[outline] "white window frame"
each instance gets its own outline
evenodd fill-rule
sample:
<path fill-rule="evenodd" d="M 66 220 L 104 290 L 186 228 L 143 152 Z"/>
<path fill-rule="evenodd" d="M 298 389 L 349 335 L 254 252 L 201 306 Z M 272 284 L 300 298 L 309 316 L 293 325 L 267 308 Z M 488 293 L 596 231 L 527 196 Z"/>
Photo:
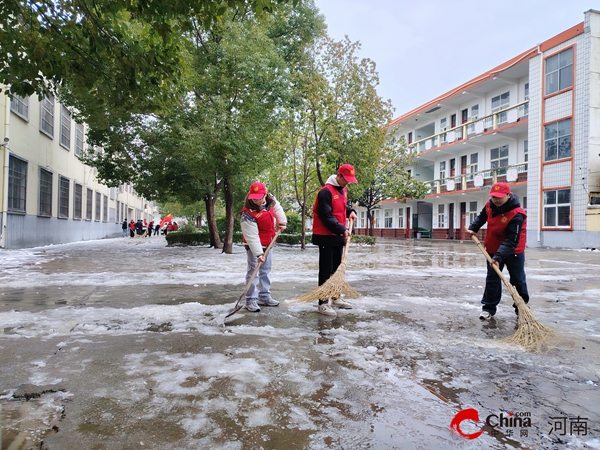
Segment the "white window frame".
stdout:
<path fill-rule="evenodd" d="M 40 104 L 40 131 L 45 134 L 52 139 L 54 138 L 54 97 L 51 93 L 50 95 L 45 97 Z"/>
<path fill-rule="evenodd" d="M 38 216 L 43 217 L 51 217 L 52 215 L 53 174 L 52 172 L 42 168 L 40 168 L 39 181 L 38 215 Z M 49 175 L 49 181 L 44 180 L 45 175 Z"/>
<path fill-rule="evenodd" d="M 494 97 L 491 100 L 491 112 L 494 113 L 506 109 L 510 106 L 510 91 L 504 93 Z M 498 123 L 503 123 L 507 122 L 507 112 L 503 112 L 498 115 Z"/>
<path fill-rule="evenodd" d="M 78 183 L 74 183 L 73 211 L 73 219 L 81 220 L 83 212 L 83 188 L 82 184 Z"/>
<path fill-rule="evenodd" d="M 490 149 L 490 167 L 493 171 L 493 169 L 497 169 L 508 166 L 509 160 L 509 145 L 507 144 L 502 146 Z M 497 175 L 501 175 L 506 174 L 506 170 L 505 169 L 501 170 L 497 170 Z M 493 154 L 496 150 L 498 154 L 495 158 Z"/>
<path fill-rule="evenodd" d="M 59 174 L 58 197 L 58 218 L 65 219 L 69 218 L 69 208 L 70 186 L 70 179 Z"/>
<path fill-rule="evenodd" d="M 69 110 L 63 105 L 61 105 L 60 131 L 60 145 L 66 149 L 70 150 L 71 140 L 71 114 Z"/>
<path fill-rule="evenodd" d="M 75 156 L 80 157 L 82 156 L 84 149 L 85 135 L 84 124 L 76 124 L 75 129 L 75 145 L 74 152 Z"/>
<path fill-rule="evenodd" d="M 468 207 L 469 207 L 469 211 L 467 211 L 469 218 L 469 223 L 472 223 L 476 218 L 479 213 L 479 211 L 477 201 L 472 201 L 467 203 Z"/>
<path fill-rule="evenodd" d="M 543 207 L 544 211 L 543 216 L 543 228 L 562 229 L 571 229 L 571 199 L 572 195 L 570 187 L 563 189 L 558 189 L 544 190 L 543 195 Z M 560 219 L 565 217 L 568 219 L 568 223 L 559 224 Z M 553 219 L 554 224 L 549 224 L 548 221 L 549 218 Z M 567 202 L 564 195 L 568 195 L 568 200 Z"/>
<path fill-rule="evenodd" d="M 438 224 L 438 228 L 446 228 L 446 227 L 445 204 L 438 204 L 438 210 L 437 214 Z"/>
<path fill-rule="evenodd" d="M 10 104 L 10 108 L 11 112 L 15 114 L 27 122 L 29 122 L 29 97 L 21 97 L 17 95 L 13 95 Z"/>
<path fill-rule="evenodd" d="M 398 228 L 402 229 L 405 227 L 404 216 L 404 208 L 399 208 L 397 217 L 398 219 Z"/>
<path fill-rule="evenodd" d="M 384 228 L 393 228 L 393 209 L 385 209 L 384 212 Z"/>

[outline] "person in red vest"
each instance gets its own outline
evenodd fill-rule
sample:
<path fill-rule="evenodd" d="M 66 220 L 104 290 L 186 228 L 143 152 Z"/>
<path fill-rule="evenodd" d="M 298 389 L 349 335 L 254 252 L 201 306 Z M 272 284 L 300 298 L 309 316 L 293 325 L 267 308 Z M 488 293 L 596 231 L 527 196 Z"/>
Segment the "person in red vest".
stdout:
<path fill-rule="evenodd" d="M 135 223 L 133 219 L 132 218 L 129 224 L 130 234 L 130 236 L 132 239 L 135 235 Z"/>
<path fill-rule="evenodd" d="M 355 212 L 348 204 L 346 185 L 350 183 L 357 183 L 354 167 L 348 163 L 339 167 L 336 175 L 331 175 L 317 194 L 313 209 L 313 226 L 312 243 L 319 246 L 319 264 L 318 283 L 320 287 L 334 274 L 341 262 L 346 239 L 351 235 L 346 226 L 346 219 L 349 218 L 355 221 L 357 217 Z M 352 305 L 340 298 L 331 299 L 330 307 L 329 303 L 330 299 L 319 299 L 318 308 L 319 313 L 327 316 L 336 317 L 337 313 L 333 310 L 332 306 L 345 309 L 352 309 Z"/>
<path fill-rule="evenodd" d="M 510 278 L 510 282 L 527 305 L 529 298 L 524 267 L 525 263 L 524 253 L 526 245 L 526 213 L 521 207 L 518 196 L 512 193 L 508 184 L 499 182 L 492 186 L 489 196 L 489 200 L 470 226 L 468 231 L 470 235 L 476 234 L 487 221 L 487 231 L 484 243 L 486 250 L 492 258 L 492 263 L 487 263 L 487 273 L 485 290 L 481 302 L 483 306 L 480 316 L 480 320 L 489 320 L 494 316 L 501 298 L 502 288 L 502 281 L 491 264 L 496 265 L 501 272 L 506 265 Z M 513 304 L 516 314 L 518 314 L 517 306 Z"/>
<path fill-rule="evenodd" d="M 260 312 L 260 306 L 278 306 L 279 302 L 272 298 L 270 290 L 271 284 L 270 273 L 272 266 L 272 250 L 265 257 L 264 252 L 276 234 L 276 224 L 281 232 L 286 228 L 287 219 L 282 207 L 274 196 L 268 193 L 266 186 L 258 181 L 251 185 L 242 210 L 240 219 L 243 238 L 247 255 L 247 263 L 246 284 L 260 261 L 261 265 L 258 272 L 246 294 L 246 309 L 251 312 Z"/>

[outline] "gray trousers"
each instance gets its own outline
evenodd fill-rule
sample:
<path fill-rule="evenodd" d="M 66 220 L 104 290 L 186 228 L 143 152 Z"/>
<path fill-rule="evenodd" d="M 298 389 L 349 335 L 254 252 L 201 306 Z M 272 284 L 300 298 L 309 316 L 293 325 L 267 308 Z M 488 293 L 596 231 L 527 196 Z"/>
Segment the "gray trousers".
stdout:
<path fill-rule="evenodd" d="M 272 266 L 272 258 L 271 260 L 272 251 L 269 251 L 264 262 L 259 269 L 257 276 L 254 279 L 246 294 L 246 299 L 267 299 L 271 298 L 270 289 L 271 284 L 270 273 Z M 246 284 L 247 284 L 258 263 L 258 259 L 254 255 L 251 250 L 247 249 L 247 265 Z M 258 284 L 260 284 L 260 288 L 258 288 Z"/>

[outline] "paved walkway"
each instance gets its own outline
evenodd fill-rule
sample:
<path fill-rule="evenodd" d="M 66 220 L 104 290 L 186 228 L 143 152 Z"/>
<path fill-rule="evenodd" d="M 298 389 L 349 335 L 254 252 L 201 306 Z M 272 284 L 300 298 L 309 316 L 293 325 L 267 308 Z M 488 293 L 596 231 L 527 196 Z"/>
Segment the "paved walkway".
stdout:
<path fill-rule="evenodd" d="M 477 319 L 485 274 L 484 259 L 472 242 L 408 241 L 380 240 L 376 248 L 351 246 L 345 280 L 362 294 L 351 310 L 340 311 L 336 320 L 317 315 L 315 304 L 294 303 L 289 300 L 316 287 L 317 249 L 277 246 L 274 251 L 272 295 L 283 303 L 255 314 L 242 310 L 222 326 L 223 315 L 244 290 L 245 251 L 237 245 L 232 256 L 210 248 L 168 248 L 163 236 L 144 239 L 111 239 L 24 250 L 0 251 L 0 393 L 2 448 L 87 449 L 147 448 L 152 449 L 361 449 L 600 448 L 600 378 L 600 252 L 528 250 L 526 264 L 532 308 L 538 320 L 556 331 L 561 341 L 547 353 L 534 354 L 501 341 L 514 333 L 516 321 L 509 296 L 505 295 L 495 320 L 483 324 Z M 463 421 L 460 430 L 469 434 L 484 429 L 482 436 L 470 441 L 451 432 L 450 423 L 458 412 L 467 408 L 478 410 L 479 422 Z M 531 420 L 510 422 L 516 415 Z"/>

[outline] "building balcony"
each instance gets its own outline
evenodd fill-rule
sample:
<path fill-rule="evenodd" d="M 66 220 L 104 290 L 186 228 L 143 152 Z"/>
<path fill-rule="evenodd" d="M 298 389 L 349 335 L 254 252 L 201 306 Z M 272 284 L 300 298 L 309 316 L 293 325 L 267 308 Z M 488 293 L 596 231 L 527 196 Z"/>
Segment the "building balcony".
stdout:
<path fill-rule="evenodd" d="M 497 182 L 516 183 L 523 183 L 527 181 L 527 162 L 517 164 L 459 175 L 430 181 L 431 191 L 426 196 L 426 198 L 442 195 L 459 194 L 465 191 L 479 190 L 485 187 L 490 187 Z"/>
<path fill-rule="evenodd" d="M 411 143 L 407 147 L 414 153 L 420 156 L 429 152 L 441 149 L 472 140 L 477 140 L 478 144 L 488 142 L 496 138 L 499 132 L 516 135 L 527 130 L 526 119 L 528 116 L 528 100 L 518 104 L 493 113 L 480 118 L 473 118 L 465 123 L 455 127 L 443 130 L 441 132 L 429 135 Z"/>

